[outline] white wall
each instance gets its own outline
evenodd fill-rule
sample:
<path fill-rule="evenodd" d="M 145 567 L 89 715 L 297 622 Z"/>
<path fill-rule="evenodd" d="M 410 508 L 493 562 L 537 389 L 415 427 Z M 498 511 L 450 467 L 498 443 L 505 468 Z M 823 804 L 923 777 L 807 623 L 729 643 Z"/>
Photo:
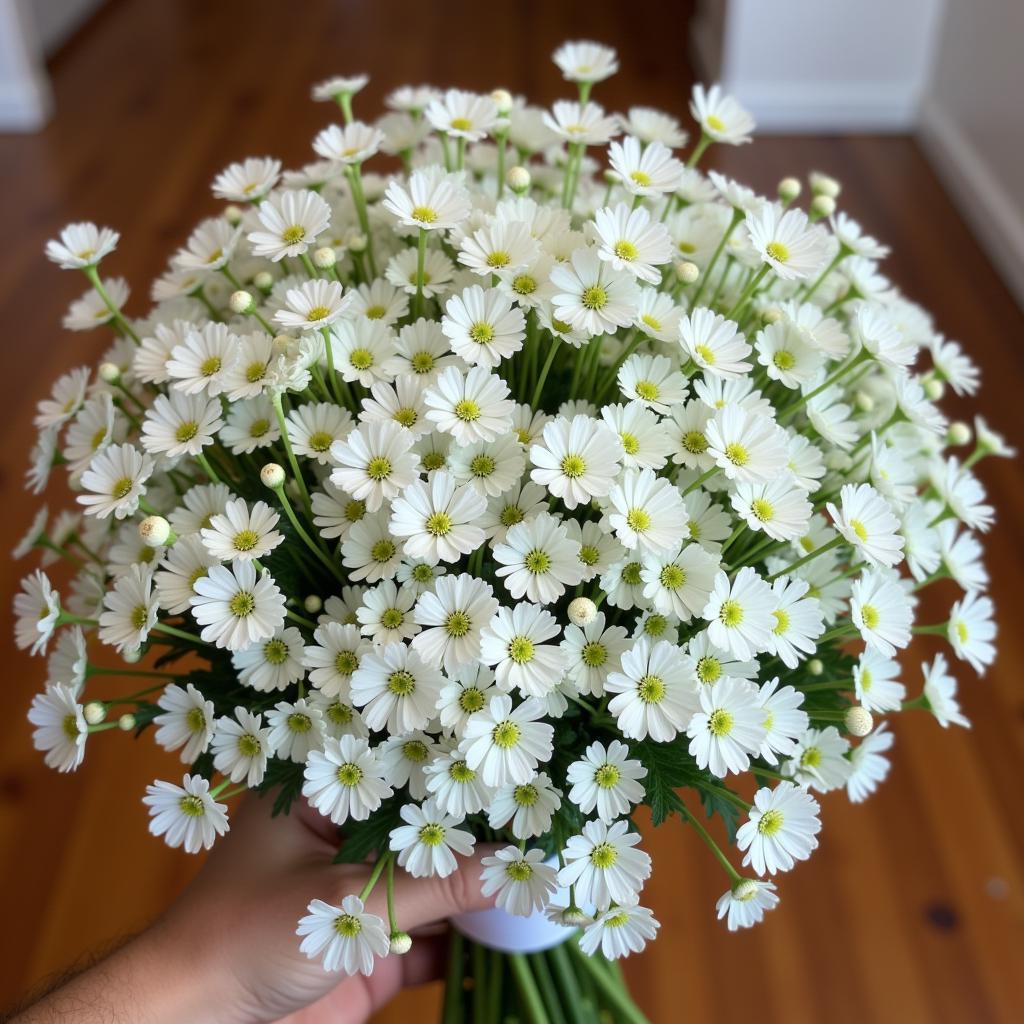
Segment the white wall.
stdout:
<path fill-rule="evenodd" d="M 1024 54 L 1024 2 L 1020 0 L 949 0 L 930 82 L 922 107 L 920 133 L 923 144 L 951 193 L 1024 308 Z"/>

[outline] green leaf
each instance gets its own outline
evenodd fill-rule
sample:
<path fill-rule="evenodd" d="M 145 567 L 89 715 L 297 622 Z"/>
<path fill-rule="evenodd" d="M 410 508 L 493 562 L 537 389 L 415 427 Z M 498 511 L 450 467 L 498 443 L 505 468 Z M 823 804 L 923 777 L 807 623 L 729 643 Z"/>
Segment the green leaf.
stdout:
<path fill-rule="evenodd" d="M 261 795 L 272 791 L 277 788 L 272 809 L 272 816 L 289 813 L 291 805 L 300 795 L 304 777 L 304 765 L 274 757 L 270 759 L 264 778 L 258 789 Z"/>
<path fill-rule="evenodd" d="M 649 773 L 643 781 L 646 792 L 646 802 L 650 807 L 653 825 L 661 825 L 672 813 L 678 813 L 684 805 L 675 790 L 692 784 L 699 774 L 694 761 L 682 742 L 658 743 L 648 739 L 631 745 L 632 753 L 641 760 Z"/>
<path fill-rule="evenodd" d="M 388 849 L 390 831 L 401 823 L 399 811 L 404 797 L 395 796 L 384 802 L 378 810 L 365 821 L 350 823 L 343 832 L 342 844 L 334 859 L 334 863 L 362 863 L 372 856 L 378 856 Z"/>
<path fill-rule="evenodd" d="M 724 822 L 729 843 L 734 844 L 737 830 L 739 826 L 739 817 L 740 809 L 731 801 L 715 792 L 704 789 L 700 789 L 700 795 L 702 804 L 709 819 L 714 817 L 716 813 L 720 815 Z"/>

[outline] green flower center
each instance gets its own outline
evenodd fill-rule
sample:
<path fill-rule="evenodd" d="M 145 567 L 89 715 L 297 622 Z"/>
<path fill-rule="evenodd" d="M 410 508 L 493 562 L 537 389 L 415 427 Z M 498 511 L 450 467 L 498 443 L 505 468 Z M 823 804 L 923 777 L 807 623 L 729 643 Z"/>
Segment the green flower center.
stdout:
<path fill-rule="evenodd" d="M 301 712 L 292 712 L 287 719 L 287 725 L 291 732 L 298 734 L 305 734 L 311 731 L 313 724 L 310 716 Z"/>
<path fill-rule="evenodd" d="M 409 361 L 413 371 L 417 374 L 426 374 L 433 370 L 435 363 L 435 357 L 429 352 L 422 351 L 414 354 Z"/>
<path fill-rule="evenodd" d="M 115 482 L 111 490 L 111 496 L 119 500 L 125 497 L 131 492 L 133 485 L 133 480 L 128 477 L 122 477 Z"/>
<path fill-rule="evenodd" d="M 589 855 L 590 862 L 597 868 L 601 870 L 606 870 L 612 867 L 616 862 L 618 858 L 618 853 L 614 846 L 606 842 L 596 843 Z"/>
<path fill-rule="evenodd" d="M 238 618 L 244 618 L 251 614 L 255 608 L 256 603 L 254 594 L 248 591 L 238 591 L 231 598 L 228 603 L 228 608 L 232 615 Z"/>
<path fill-rule="evenodd" d="M 425 762 L 429 756 L 429 752 L 426 746 L 422 741 L 413 739 L 405 742 L 402 747 L 403 755 L 407 760 L 417 764 L 421 764 Z"/>
<path fill-rule="evenodd" d="M 469 687 L 462 690 L 459 695 L 457 703 L 461 711 L 468 714 L 474 713 L 482 709 L 484 705 L 484 697 L 482 692 L 476 687 Z"/>
<path fill-rule="evenodd" d="M 387 478 L 392 472 L 392 464 L 390 460 L 383 456 L 375 456 L 370 459 L 367 465 L 366 471 L 368 476 L 373 480 L 379 482 Z"/>
<path fill-rule="evenodd" d="M 562 459 L 561 468 L 564 475 L 570 478 L 576 478 L 584 474 L 586 470 L 586 462 L 581 456 L 574 454 L 568 454 Z"/>
<path fill-rule="evenodd" d="M 623 568 L 621 578 L 628 586 L 638 586 L 642 583 L 641 570 L 641 563 L 637 562 L 629 562 Z"/>
<path fill-rule="evenodd" d="M 783 371 L 787 371 L 793 368 L 796 362 L 795 356 L 789 350 L 779 350 L 773 354 L 772 361 L 777 368 Z"/>
<path fill-rule="evenodd" d="M 513 799 L 518 806 L 528 808 L 534 806 L 537 802 L 539 798 L 539 792 L 535 786 L 531 784 L 523 784 L 515 787 L 513 794 Z"/>
<path fill-rule="evenodd" d="M 649 674 L 641 678 L 638 684 L 637 693 L 644 704 L 658 704 L 664 699 L 666 688 L 664 681 L 657 675 Z"/>
<path fill-rule="evenodd" d="M 412 209 L 411 214 L 412 219 L 425 224 L 430 224 L 435 222 L 438 217 L 437 211 L 428 206 L 417 206 Z"/>
<path fill-rule="evenodd" d="M 734 722 L 734 716 L 728 711 L 722 708 L 718 708 L 713 711 L 709 717 L 708 724 L 709 731 L 717 738 L 721 738 L 727 736 L 732 730 Z"/>
<path fill-rule="evenodd" d="M 605 763 L 598 767 L 594 774 L 594 781 L 599 787 L 607 789 L 615 787 L 619 782 L 621 777 L 621 773 L 618 767 L 609 763 Z"/>
<path fill-rule="evenodd" d="M 346 938 L 353 938 L 362 932 L 362 924 L 358 918 L 349 914 L 341 914 L 334 919 L 334 929 L 337 934 Z"/>
<path fill-rule="evenodd" d="M 603 644 L 595 641 L 592 641 L 585 644 L 581 651 L 581 659 L 585 665 L 591 668 L 597 668 L 604 664 L 607 660 L 607 650 Z"/>
<path fill-rule="evenodd" d="M 721 623 L 728 628 L 734 628 L 738 626 L 742 623 L 744 616 L 743 608 L 735 599 L 728 599 L 722 602 L 719 613 L 719 618 Z"/>
<path fill-rule="evenodd" d="M 851 519 L 849 523 L 850 527 L 859 539 L 860 541 L 865 542 L 868 538 L 868 531 L 862 522 L 857 519 Z"/>
<path fill-rule="evenodd" d="M 423 825 L 419 830 L 418 835 L 420 842 L 429 847 L 435 847 L 442 844 L 445 837 L 445 830 L 441 825 L 434 823 Z"/>
<path fill-rule="evenodd" d="M 322 453 L 329 449 L 334 440 L 331 434 L 324 431 L 316 431 L 309 436 L 308 443 L 309 448 L 315 452 Z"/>
<path fill-rule="evenodd" d="M 773 633 L 778 636 L 784 635 L 789 629 L 791 622 L 789 614 L 784 609 L 778 609 L 773 612 L 776 623 L 773 629 Z"/>
<path fill-rule="evenodd" d="M 777 241 L 772 241 L 767 244 L 765 248 L 766 254 L 772 259 L 781 263 L 786 263 L 790 257 L 790 253 L 788 248 L 784 243 Z"/>
<path fill-rule="evenodd" d="M 373 366 L 374 362 L 373 354 L 368 350 L 364 348 L 353 349 L 349 356 L 350 364 L 356 369 L 362 371 L 368 370 Z"/>
<path fill-rule="evenodd" d="M 674 563 L 663 567 L 659 575 L 659 580 L 662 586 L 670 590 L 675 590 L 683 586 L 687 581 L 687 574 L 681 567 Z"/>
<path fill-rule="evenodd" d="M 238 738 L 237 745 L 238 752 L 244 757 L 251 759 L 259 756 L 262 752 L 262 745 L 258 737 L 250 733 L 245 733 Z"/>
<path fill-rule="evenodd" d="M 244 552 L 249 551 L 256 547 L 259 542 L 260 538 L 258 533 L 251 529 L 243 529 L 236 534 L 233 540 L 233 545 L 236 550 Z"/>
<path fill-rule="evenodd" d="M 659 388 L 655 382 L 648 380 L 642 380 L 637 382 L 634 386 L 635 393 L 644 401 L 654 401 L 658 399 L 659 395 Z"/>
<path fill-rule="evenodd" d="M 495 725 L 491 734 L 492 741 L 498 749 L 508 750 L 517 744 L 521 735 L 519 726 L 510 720 L 506 720 Z"/>
<path fill-rule="evenodd" d="M 415 677 L 407 671 L 403 670 L 399 670 L 392 673 L 388 678 L 387 687 L 389 691 L 397 696 L 409 696 L 415 691 L 416 687 Z"/>
<path fill-rule="evenodd" d="M 608 297 L 606 289 L 598 285 L 594 285 L 587 288 L 583 291 L 581 299 L 583 306 L 587 309 L 597 311 L 603 308 L 608 303 Z"/>
<path fill-rule="evenodd" d="M 471 621 L 468 615 L 463 611 L 459 610 L 455 610 L 448 615 L 445 621 L 445 630 L 452 638 L 460 638 L 465 636 L 469 631 L 471 627 Z"/>
<path fill-rule="evenodd" d="M 526 556 L 524 562 L 527 569 L 534 574 L 543 574 L 550 570 L 552 562 L 551 557 L 544 551 L 537 549 L 532 549 Z"/>
<path fill-rule="evenodd" d="M 381 616 L 381 623 L 386 629 L 393 630 L 398 629 L 404 621 L 405 616 L 402 611 L 396 608 L 386 608 Z"/>
<path fill-rule="evenodd" d="M 638 438 L 634 435 L 630 433 L 621 433 L 619 436 L 625 452 L 629 455 L 636 455 L 639 450 L 640 446 Z"/>
<path fill-rule="evenodd" d="M 495 332 L 492 325 L 483 321 L 473 323 L 468 332 L 470 338 L 479 344 L 486 344 L 493 340 Z"/>
<path fill-rule="evenodd" d="M 435 537 L 442 537 L 446 535 L 451 531 L 453 524 L 451 517 L 446 513 L 442 511 L 437 511 L 428 516 L 425 522 L 425 527 L 428 533 Z"/>
<path fill-rule="evenodd" d="M 177 428 L 175 432 L 175 438 L 180 444 L 189 441 L 197 435 L 199 427 L 195 421 L 183 421 Z"/>
<path fill-rule="evenodd" d="M 496 470 L 496 463 L 493 457 L 485 454 L 479 454 L 472 459 L 470 463 L 470 470 L 473 475 L 478 478 L 483 478 L 491 475 Z"/>
<path fill-rule="evenodd" d="M 627 262 L 631 262 L 636 260 L 639 254 L 638 247 L 628 240 L 620 240 L 615 244 L 613 249 L 614 253 L 619 259 Z"/>
<path fill-rule="evenodd" d="M 185 795 L 180 798 L 179 803 L 179 808 L 184 815 L 189 818 L 199 818 L 204 816 L 205 812 L 205 805 L 203 801 L 199 796 L 193 795 Z"/>
<path fill-rule="evenodd" d="M 644 532 L 650 528 L 652 520 L 650 514 L 645 510 L 641 508 L 633 508 L 628 511 L 626 517 L 626 523 L 632 530 L 638 533 Z"/>
<path fill-rule="evenodd" d="M 476 772 L 470 768 L 465 760 L 455 760 L 449 768 L 449 775 L 452 780 L 461 784 L 465 784 L 473 781 L 476 776 Z"/>
<path fill-rule="evenodd" d="M 496 250 L 487 254 L 485 261 L 487 266 L 491 268 L 501 268 L 507 266 L 511 261 L 511 256 L 507 251 L 501 250 Z"/>
<path fill-rule="evenodd" d="M 209 356 L 200 364 L 200 372 L 203 377 L 210 377 L 216 374 L 222 368 L 222 359 L 218 356 Z"/>
<path fill-rule="evenodd" d="M 534 872 L 529 862 L 522 860 L 516 860 L 506 864 L 505 870 L 508 877 L 517 882 L 526 882 L 531 878 Z"/>
<path fill-rule="evenodd" d="M 866 628 L 870 630 L 876 629 L 880 622 L 880 615 L 876 607 L 870 604 L 864 604 L 861 608 L 861 614 L 862 620 Z"/>
<path fill-rule="evenodd" d="M 507 649 L 509 657 L 518 664 L 525 664 L 532 660 L 534 653 L 534 644 L 530 639 L 524 636 L 516 636 L 510 642 Z"/>
<path fill-rule="evenodd" d="M 504 507 L 499 515 L 499 520 L 502 525 L 506 527 L 510 527 L 523 521 L 524 517 L 523 512 L 516 506 L 509 505 Z"/>
<path fill-rule="evenodd" d="M 741 467 L 746 465 L 749 461 L 749 453 L 743 445 L 737 442 L 733 442 L 726 445 L 724 453 L 727 459 L 734 465 Z"/>
<path fill-rule="evenodd" d="M 684 447 L 690 454 L 697 455 L 703 454 L 706 450 L 708 446 L 708 442 L 703 432 L 697 431 L 688 431 L 682 438 L 682 443 Z"/>
<path fill-rule="evenodd" d="M 291 245 L 295 244 L 303 240 L 306 234 L 306 229 L 301 225 L 292 225 L 285 229 L 282 235 L 282 239 L 286 244 Z"/>
<path fill-rule="evenodd" d="M 460 420 L 464 422 L 472 422 L 478 419 L 481 414 L 481 409 L 478 403 L 471 399 L 462 399 L 455 404 L 454 409 L 455 416 Z"/>
<path fill-rule="evenodd" d="M 355 653 L 351 651 L 345 650 L 337 653 L 334 660 L 334 666 L 337 673 L 343 676 L 349 676 L 358 668 L 359 660 Z"/>

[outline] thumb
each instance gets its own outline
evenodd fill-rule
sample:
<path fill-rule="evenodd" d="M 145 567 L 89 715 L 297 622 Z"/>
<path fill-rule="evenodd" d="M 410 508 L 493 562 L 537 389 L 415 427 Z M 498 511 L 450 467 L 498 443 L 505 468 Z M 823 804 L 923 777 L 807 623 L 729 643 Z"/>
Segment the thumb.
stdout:
<path fill-rule="evenodd" d="M 481 893 L 482 860 L 500 848 L 497 844 L 477 844 L 472 856 L 459 859 L 459 867 L 446 877 L 415 878 L 396 866 L 394 889 L 395 909 L 398 926 L 407 932 L 431 923 L 442 921 L 453 915 L 494 908 L 493 897 L 484 897 Z M 371 912 L 386 916 L 385 895 L 384 888 L 379 886 L 369 900 Z"/>

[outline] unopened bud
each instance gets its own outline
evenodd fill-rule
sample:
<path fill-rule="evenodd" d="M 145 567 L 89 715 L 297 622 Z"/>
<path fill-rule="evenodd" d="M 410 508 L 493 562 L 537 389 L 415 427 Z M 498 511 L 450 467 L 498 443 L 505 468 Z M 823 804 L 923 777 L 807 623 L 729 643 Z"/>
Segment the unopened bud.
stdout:
<path fill-rule="evenodd" d="M 306 597 L 303 602 L 304 610 L 309 614 L 317 614 L 322 610 L 323 602 L 321 598 L 315 594 L 311 594 Z"/>
<path fill-rule="evenodd" d="M 281 334 L 274 337 L 273 342 L 273 348 L 276 355 L 288 355 L 291 353 L 293 344 L 295 339 L 291 335 L 285 334 Z"/>
<path fill-rule="evenodd" d="M 574 906 L 566 907 L 562 912 L 560 916 L 563 924 L 570 927 L 580 927 L 590 923 L 592 919 L 579 908 Z"/>
<path fill-rule="evenodd" d="M 810 675 L 819 676 L 824 673 L 824 665 L 821 659 L 815 658 L 809 660 L 806 667 Z"/>
<path fill-rule="evenodd" d="M 92 725 L 100 724 L 106 717 L 107 710 L 105 705 L 99 701 L 92 701 L 85 705 L 83 711 L 83 715 L 87 724 Z"/>
<path fill-rule="evenodd" d="M 517 194 L 523 194 L 530 189 L 532 179 L 528 169 L 519 165 L 517 165 L 509 168 L 506 174 L 506 183 L 511 190 Z"/>
<path fill-rule="evenodd" d="M 99 376 L 102 381 L 108 384 L 116 384 L 120 381 L 121 375 L 121 370 L 115 363 L 109 362 L 104 362 L 99 366 L 98 371 Z"/>
<path fill-rule="evenodd" d="M 237 226 L 241 221 L 244 215 L 243 210 L 238 206 L 234 204 L 229 204 L 224 211 L 225 219 L 233 226 Z"/>
<path fill-rule="evenodd" d="M 135 664 L 141 659 L 142 655 L 140 648 L 136 647 L 134 648 L 126 648 L 121 652 L 122 658 L 127 664 Z"/>
<path fill-rule="evenodd" d="M 866 708 L 859 706 L 851 706 L 845 713 L 844 721 L 847 731 L 855 737 L 863 737 L 871 733 L 874 723 L 871 713 Z"/>
<path fill-rule="evenodd" d="M 280 489 L 284 485 L 286 477 L 285 470 L 280 464 L 274 463 L 268 463 L 263 466 L 260 472 L 261 482 L 267 487 L 273 490 Z"/>
<path fill-rule="evenodd" d="M 790 203 L 798 197 L 802 190 L 801 182 L 796 178 L 791 176 L 782 179 L 778 184 L 778 196 L 786 203 Z"/>
<path fill-rule="evenodd" d="M 941 400 L 945 392 L 945 385 L 943 381 L 935 377 L 931 377 L 924 380 L 922 384 L 926 397 L 930 400 L 934 402 Z"/>
<path fill-rule="evenodd" d="M 390 953 L 398 955 L 405 955 L 412 947 L 413 941 L 410 935 L 405 932 L 395 932 L 390 937 Z"/>
<path fill-rule="evenodd" d="M 829 217 L 835 212 L 836 206 L 836 202 L 831 196 L 820 194 L 815 196 L 810 205 L 810 216 L 811 220 L 817 220 Z"/>
<path fill-rule="evenodd" d="M 253 281 L 254 286 L 258 288 L 261 292 L 268 293 L 272 290 L 274 282 L 274 277 L 269 271 L 260 271 L 254 276 Z"/>
<path fill-rule="evenodd" d="M 875 400 L 867 391 L 858 390 L 854 397 L 855 404 L 858 410 L 865 413 L 871 413 L 875 406 Z"/>
<path fill-rule="evenodd" d="M 491 98 L 497 107 L 499 114 L 503 116 L 508 114 L 511 110 L 513 106 L 513 98 L 511 94 L 507 89 L 499 88 L 492 91 Z"/>
<path fill-rule="evenodd" d="M 700 275 L 700 269 L 697 264 L 686 260 L 681 260 L 674 263 L 674 268 L 677 280 L 685 284 L 690 284 L 696 281 Z"/>
<path fill-rule="evenodd" d="M 330 246 L 324 246 L 317 249 L 313 254 L 312 261 L 317 268 L 324 269 L 329 269 L 334 267 L 337 261 L 337 255 L 334 249 Z"/>
<path fill-rule="evenodd" d="M 172 532 L 169 522 L 163 516 L 153 515 L 144 519 L 139 525 L 139 535 L 145 545 L 154 548 L 164 545 L 171 538 Z"/>
<path fill-rule="evenodd" d="M 134 714 L 130 713 L 125 713 L 118 718 L 117 725 L 120 730 L 126 732 L 130 732 L 136 728 L 136 718 Z"/>
<path fill-rule="evenodd" d="M 950 424 L 947 433 L 947 443 L 953 446 L 961 446 L 969 444 L 972 438 L 972 432 L 969 425 L 961 421 L 957 421 Z"/>
<path fill-rule="evenodd" d="M 833 199 L 837 198 L 841 191 L 841 184 L 834 178 L 820 172 L 811 172 L 808 179 L 812 192 L 816 195 L 823 195 Z"/>
<path fill-rule="evenodd" d="M 367 247 L 367 240 L 366 236 L 360 233 L 353 233 L 348 240 L 348 247 L 351 252 L 358 254 L 363 253 Z"/>
<path fill-rule="evenodd" d="M 596 619 L 598 612 L 597 606 L 591 599 L 584 597 L 577 597 L 568 606 L 568 618 L 574 625 L 582 627 L 591 623 Z"/>
<path fill-rule="evenodd" d="M 237 290 L 231 294 L 229 301 L 229 305 L 232 311 L 237 314 L 244 314 L 252 312 L 255 308 L 255 302 L 251 293 L 245 290 Z"/>

